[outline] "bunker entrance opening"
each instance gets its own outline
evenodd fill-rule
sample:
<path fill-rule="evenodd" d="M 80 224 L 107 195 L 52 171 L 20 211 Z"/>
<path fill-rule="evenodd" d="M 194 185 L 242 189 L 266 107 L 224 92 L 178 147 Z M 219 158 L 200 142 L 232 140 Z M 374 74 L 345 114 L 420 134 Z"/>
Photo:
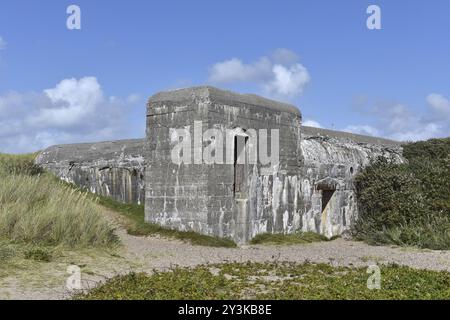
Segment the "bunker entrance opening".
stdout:
<path fill-rule="evenodd" d="M 325 210 L 334 193 L 335 193 L 335 190 L 322 190 L 322 213 Z"/>
<path fill-rule="evenodd" d="M 240 135 L 235 135 L 234 140 L 234 178 L 233 189 L 235 198 L 241 198 L 246 197 L 247 191 L 248 165 L 247 147 L 248 141 L 248 136 Z"/>

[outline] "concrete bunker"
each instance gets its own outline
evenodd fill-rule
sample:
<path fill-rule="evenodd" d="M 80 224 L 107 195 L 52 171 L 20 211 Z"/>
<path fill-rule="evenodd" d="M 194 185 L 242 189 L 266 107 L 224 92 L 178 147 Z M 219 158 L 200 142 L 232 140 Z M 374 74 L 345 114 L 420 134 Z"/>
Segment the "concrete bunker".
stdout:
<path fill-rule="evenodd" d="M 353 181 L 354 176 L 373 159 L 381 156 L 402 163 L 402 149 L 398 142 L 348 133 L 301 126 L 301 112 L 294 106 L 251 95 L 244 95 L 209 87 L 196 87 L 158 93 L 150 98 L 147 105 L 147 127 L 145 139 L 53 146 L 40 153 L 35 162 L 65 180 L 87 188 L 92 192 L 111 197 L 122 202 L 145 203 L 145 220 L 178 230 L 193 231 L 208 235 L 231 238 L 238 243 L 245 243 L 259 233 L 287 233 L 312 231 L 330 237 L 344 233 L 350 228 L 358 213 Z M 273 140 L 278 142 L 278 162 L 259 161 L 261 157 L 270 160 L 274 150 Z M 177 150 L 176 146 L 184 142 L 190 148 Z M 173 162 L 173 154 L 188 161 Z M 259 143 L 264 140 L 268 141 L 266 145 Z M 214 161 L 208 162 L 208 154 Z M 253 161 L 256 153 L 258 162 Z"/>

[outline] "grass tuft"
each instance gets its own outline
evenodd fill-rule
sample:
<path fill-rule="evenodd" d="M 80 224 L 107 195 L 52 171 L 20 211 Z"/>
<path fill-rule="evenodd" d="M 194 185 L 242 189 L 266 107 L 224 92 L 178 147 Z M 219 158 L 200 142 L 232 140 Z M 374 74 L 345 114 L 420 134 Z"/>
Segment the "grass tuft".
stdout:
<path fill-rule="evenodd" d="M 326 241 L 330 240 L 326 237 L 317 233 L 309 232 L 299 232 L 292 234 L 277 234 L 265 233 L 257 235 L 249 242 L 252 244 L 263 244 L 276 245 L 303 244 L 315 242 Z"/>
<path fill-rule="evenodd" d="M 45 249 L 39 248 L 31 248 L 33 249 L 29 249 L 24 252 L 24 258 L 26 259 L 44 262 L 49 262 L 52 260 L 52 256 L 51 252 Z"/>
<path fill-rule="evenodd" d="M 16 256 L 16 252 L 12 247 L 12 246 L 7 243 L 1 242 L 0 243 L 0 266 L 4 266 L 2 265 L 11 259 Z"/>

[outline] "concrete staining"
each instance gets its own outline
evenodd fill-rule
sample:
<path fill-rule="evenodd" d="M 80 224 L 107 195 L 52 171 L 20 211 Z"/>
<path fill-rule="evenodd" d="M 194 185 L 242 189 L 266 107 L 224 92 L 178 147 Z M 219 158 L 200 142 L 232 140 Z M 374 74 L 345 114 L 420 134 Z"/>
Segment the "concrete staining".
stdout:
<path fill-rule="evenodd" d="M 303 164 L 300 174 L 302 180 L 301 191 L 305 206 L 302 217 L 302 230 L 317 232 L 330 237 L 341 234 L 347 230 L 357 217 L 357 206 L 353 178 L 358 172 L 371 161 L 381 156 L 396 162 L 403 162 L 399 143 L 388 140 L 351 134 L 342 132 L 306 127 L 302 127 L 302 146 Z"/>
<path fill-rule="evenodd" d="M 100 195 L 110 197 L 118 201 L 126 203 L 144 203 L 144 149 L 144 141 L 140 139 L 134 140 L 127 140 L 107 142 L 74 144 L 53 146 L 40 153 L 36 159 L 37 163 L 63 180 L 80 186 Z"/>
<path fill-rule="evenodd" d="M 382 156 L 401 162 L 401 147 L 399 143 L 388 140 L 301 126 L 301 113 L 296 107 L 262 98 L 254 95 L 243 95 L 208 87 L 197 87 L 159 93 L 150 98 L 147 107 L 147 137 L 143 140 L 121 141 L 92 144 L 57 146 L 46 149 L 36 161 L 64 179 L 124 202 L 142 202 L 145 179 L 145 217 L 146 221 L 181 230 L 191 230 L 204 234 L 231 238 L 240 244 L 248 242 L 254 236 L 261 233 L 292 233 L 300 230 L 320 233 L 330 237 L 346 232 L 357 217 L 357 204 L 354 192 L 353 177 L 374 158 Z M 227 146 L 237 155 L 237 138 L 244 142 L 246 159 L 250 158 L 249 151 L 256 142 L 249 138 L 251 132 L 267 128 L 269 150 L 272 129 L 279 129 L 279 165 L 255 163 L 238 164 L 233 154 L 231 162 L 207 164 L 201 161 L 205 150 L 213 150 L 214 154 L 223 147 L 223 154 L 227 155 Z M 188 133 L 192 141 L 192 160 L 201 160 L 191 164 L 172 162 L 173 147 L 186 139 Z M 220 147 L 216 139 L 206 133 L 210 129 L 230 130 L 234 134 Z M 194 126 L 200 123 L 204 137 L 198 143 Z M 172 129 L 184 128 L 186 136 L 181 137 Z"/>

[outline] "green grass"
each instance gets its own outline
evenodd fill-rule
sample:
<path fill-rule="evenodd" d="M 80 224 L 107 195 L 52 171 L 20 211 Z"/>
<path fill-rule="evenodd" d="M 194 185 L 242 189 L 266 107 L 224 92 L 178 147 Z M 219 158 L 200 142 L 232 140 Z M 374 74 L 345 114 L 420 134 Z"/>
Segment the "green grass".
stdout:
<path fill-rule="evenodd" d="M 251 244 L 260 244 L 277 245 L 302 244 L 315 242 L 326 241 L 330 240 L 326 237 L 317 233 L 307 232 L 300 232 L 292 234 L 272 234 L 268 233 L 260 234 L 256 236 L 251 240 Z"/>
<path fill-rule="evenodd" d="M 174 238 L 179 240 L 186 241 L 194 245 L 217 247 L 236 247 L 236 244 L 231 240 L 222 238 L 203 235 L 195 232 L 186 232 L 169 229 L 153 223 L 148 223 L 144 221 L 145 214 L 143 205 L 133 204 L 125 204 L 106 197 L 96 195 L 92 195 L 100 205 L 109 208 L 118 213 L 125 218 L 125 226 L 129 234 L 138 236 L 157 235 L 165 237 Z"/>
<path fill-rule="evenodd" d="M 24 258 L 26 259 L 44 262 L 50 262 L 52 259 L 52 253 L 48 250 L 41 248 L 31 248 L 33 249 L 29 249 L 24 252 Z"/>
<path fill-rule="evenodd" d="M 31 244 L 35 246 L 64 246 L 72 248 L 114 246 L 118 241 L 113 229 L 104 219 L 97 205 L 88 199 L 88 195 L 79 191 L 56 182 L 52 176 L 43 172 L 33 164 L 34 155 L 23 155 L 19 156 L 5 155 L 0 155 L 0 242 Z"/>
<path fill-rule="evenodd" d="M 36 165 L 33 160 L 38 154 L 25 154 L 19 155 L 1 154 L 0 152 L 0 171 L 7 175 L 20 175 L 35 176 L 44 173 L 43 169 Z"/>
<path fill-rule="evenodd" d="M 193 268 L 175 268 L 168 272 L 155 272 L 151 275 L 140 273 L 132 273 L 114 278 L 87 293 L 75 296 L 75 299 L 91 299 L 100 300 L 105 299 L 168 300 L 179 299 L 183 300 L 224 299 L 282 299 L 289 300 L 312 299 L 450 299 L 450 273 L 442 272 L 419 270 L 394 265 L 386 266 L 381 266 L 381 290 L 370 290 L 366 287 L 369 275 L 366 268 L 357 268 L 335 267 L 325 264 L 265 263 L 229 263 L 218 265 L 200 266 Z"/>
<path fill-rule="evenodd" d="M 9 243 L 3 242 L 0 241 L 0 266 L 3 266 L 8 261 L 15 257 L 17 253 L 15 249 Z"/>

